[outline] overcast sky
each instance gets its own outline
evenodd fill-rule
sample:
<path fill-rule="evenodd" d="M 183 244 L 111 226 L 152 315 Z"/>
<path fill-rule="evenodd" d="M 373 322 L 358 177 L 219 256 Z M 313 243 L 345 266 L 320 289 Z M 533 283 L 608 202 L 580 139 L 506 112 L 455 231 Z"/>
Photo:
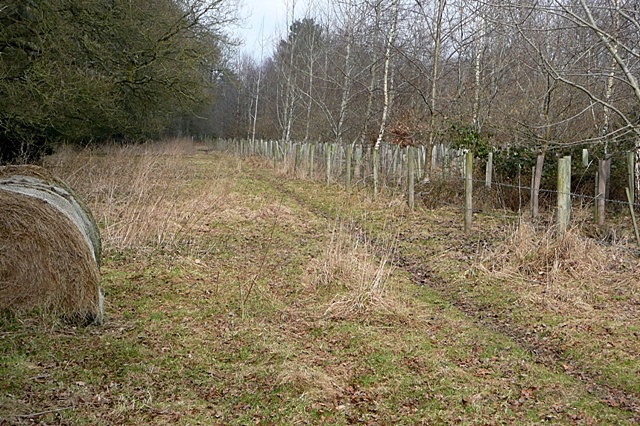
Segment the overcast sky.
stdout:
<path fill-rule="evenodd" d="M 268 56 L 271 52 L 276 38 L 283 34 L 285 31 L 287 12 L 286 0 L 243 0 L 244 6 L 241 16 L 246 19 L 238 31 L 239 35 L 244 41 L 244 45 L 241 49 L 258 59 L 260 58 L 261 40 L 265 40 L 264 47 L 264 56 Z"/>

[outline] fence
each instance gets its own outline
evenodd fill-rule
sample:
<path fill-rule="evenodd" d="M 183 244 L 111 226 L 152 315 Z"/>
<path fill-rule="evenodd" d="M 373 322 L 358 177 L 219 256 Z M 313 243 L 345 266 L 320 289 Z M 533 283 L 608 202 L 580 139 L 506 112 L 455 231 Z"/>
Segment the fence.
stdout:
<path fill-rule="evenodd" d="M 628 179 L 627 200 L 607 198 L 611 166 L 611 159 L 599 160 L 593 195 L 572 191 L 572 158 L 568 156 L 558 158 L 557 175 L 557 186 L 553 189 L 541 187 L 544 159 L 539 156 L 535 166 L 531 168 L 527 186 L 521 183 L 529 175 L 519 167 L 517 177 L 510 182 L 496 182 L 492 152 L 487 156 L 482 173 L 474 169 L 474 159 L 472 154 L 463 150 L 453 150 L 442 144 L 435 145 L 429 153 L 424 145 L 415 147 L 383 143 L 376 154 L 371 145 L 305 142 L 287 142 L 271 140 L 227 140 L 219 139 L 211 142 L 215 149 L 232 151 L 241 156 L 260 156 L 271 159 L 274 165 L 280 164 L 291 169 L 299 175 L 315 179 L 322 178 L 327 184 L 343 183 L 348 191 L 355 187 L 372 187 L 375 192 L 385 189 L 400 190 L 405 193 L 408 205 L 413 209 L 415 205 L 416 190 L 434 181 L 454 183 L 464 191 L 464 225 L 467 232 L 472 229 L 474 194 L 479 188 L 494 188 L 503 191 L 517 191 L 519 203 L 515 210 L 522 212 L 527 198 L 529 211 L 534 219 L 540 214 L 540 195 L 545 196 L 551 200 L 548 205 L 560 231 L 566 230 L 571 221 L 572 200 L 580 200 L 581 204 L 592 203 L 594 210 L 594 221 L 599 225 L 604 225 L 607 207 L 611 205 L 627 205 L 636 237 L 640 244 L 635 218 L 635 211 L 640 206 L 634 203 L 634 157 L 633 153 L 626 155 Z M 587 153 L 583 151 L 581 160 L 584 167 L 591 167 Z M 485 179 L 477 179 L 480 174 Z"/>

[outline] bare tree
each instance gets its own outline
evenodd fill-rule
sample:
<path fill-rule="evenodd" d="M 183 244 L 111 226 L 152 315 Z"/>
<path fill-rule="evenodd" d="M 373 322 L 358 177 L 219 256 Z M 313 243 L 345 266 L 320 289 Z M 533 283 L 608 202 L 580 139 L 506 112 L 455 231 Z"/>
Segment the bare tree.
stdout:
<path fill-rule="evenodd" d="M 384 137 L 386 129 L 389 112 L 391 97 L 390 91 L 391 57 L 392 48 L 397 34 L 397 28 L 399 13 L 399 0 L 392 0 L 388 7 L 388 11 L 390 14 L 390 26 L 386 35 L 386 44 L 384 58 L 383 85 L 383 104 L 378 135 L 373 150 L 373 169 L 374 191 L 377 195 L 379 188 L 379 149 Z M 381 2 L 375 8 L 379 10 Z"/>
<path fill-rule="evenodd" d="M 525 7 L 528 12 L 527 19 L 518 22 L 518 28 L 522 29 L 536 13 L 542 12 L 557 19 L 561 24 L 553 30 L 557 38 L 561 40 L 564 53 L 564 62 L 558 60 L 557 55 L 559 51 L 551 52 L 543 48 L 529 37 L 524 37 L 528 44 L 536 53 L 550 78 L 584 95 L 590 102 L 579 114 L 573 115 L 573 119 L 584 118 L 584 112 L 591 112 L 599 130 L 596 134 L 577 138 L 570 143 L 584 142 L 601 144 L 606 155 L 611 144 L 631 137 L 635 140 L 636 156 L 640 160 L 640 129 L 635 111 L 640 107 L 640 86 L 636 76 L 639 70 L 640 54 L 637 48 L 637 38 L 640 34 L 640 13 L 635 2 L 620 0 L 549 0 Z M 636 171 L 636 190 L 640 189 L 640 167 Z M 523 8 L 522 4 L 510 2 L 511 9 Z M 599 118 L 595 115 L 594 104 L 600 106 Z M 572 45 L 570 41 L 578 39 L 581 43 Z M 612 120 L 613 116 L 617 117 L 616 124 Z"/>

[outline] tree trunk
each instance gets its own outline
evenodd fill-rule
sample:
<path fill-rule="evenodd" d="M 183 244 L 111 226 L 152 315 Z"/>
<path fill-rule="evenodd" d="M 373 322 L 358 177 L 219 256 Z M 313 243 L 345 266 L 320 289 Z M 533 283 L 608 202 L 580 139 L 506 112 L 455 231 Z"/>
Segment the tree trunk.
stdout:
<path fill-rule="evenodd" d="M 442 41 L 442 20 L 446 4 L 446 0 L 439 0 L 433 5 L 436 9 L 436 32 L 434 36 L 434 45 L 433 62 L 431 76 L 431 85 L 429 105 L 430 112 L 429 135 L 427 147 L 427 152 L 430 152 L 435 142 L 436 120 L 435 116 L 439 69 L 440 54 Z M 425 176 L 429 179 L 431 170 L 425 170 Z"/>
<path fill-rule="evenodd" d="M 374 193 L 377 194 L 378 188 L 377 181 L 379 177 L 379 161 L 375 161 L 379 156 L 379 149 L 385 133 L 386 128 L 390 102 L 389 85 L 389 80 L 391 64 L 391 50 L 396 36 L 398 12 L 398 4 L 396 1 L 395 4 L 394 15 L 391 28 L 388 35 L 384 59 L 383 88 L 383 94 L 384 98 L 381 121 L 377 139 L 374 148 Z"/>

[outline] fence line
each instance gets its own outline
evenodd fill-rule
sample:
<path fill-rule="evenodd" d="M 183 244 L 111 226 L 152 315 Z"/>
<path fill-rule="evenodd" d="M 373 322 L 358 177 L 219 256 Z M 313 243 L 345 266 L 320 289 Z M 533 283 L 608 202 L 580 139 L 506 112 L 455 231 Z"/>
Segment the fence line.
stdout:
<path fill-rule="evenodd" d="M 342 179 L 347 190 L 357 185 L 374 186 L 373 149 L 370 145 L 305 142 L 226 140 L 219 139 L 213 142 L 217 149 L 231 151 L 239 155 L 257 155 L 273 159 L 274 165 L 281 164 L 309 177 L 317 177 L 323 172 L 326 184 L 337 183 Z M 428 182 L 436 177 L 451 181 L 460 181 L 463 188 L 465 180 L 465 150 L 453 150 L 441 144 L 435 146 L 430 154 L 424 146 L 414 147 L 403 147 L 393 144 L 382 144 L 378 153 L 380 183 L 382 187 L 394 189 L 400 188 L 405 192 L 409 206 L 413 208 L 414 185 Z M 625 205 L 635 209 L 640 208 L 640 203 L 601 197 L 602 196 L 540 188 L 538 193 L 557 195 L 561 193 L 567 194 L 570 200 L 577 199 L 610 204 Z M 494 181 L 495 165 L 491 164 L 487 167 L 485 180 L 470 179 L 470 185 L 515 189 L 532 195 L 532 186 Z M 430 177 L 426 173 L 428 164 L 430 168 Z M 628 184 L 633 185 L 633 180 L 630 176 Z M 466 204 L 463 210 L 467 211 Z"/>
<path fill-rule="evenodd" d="M 495 180 L 492 184 L 492 186 L 497 186 L 514 189 L 525 190 L 530 191 L 532 187 L 526 186 L 495 182 Z M 585 199 L 595 201 L 599 199 L 599 197 L 580 193 L 570 192 L 571 198 Z M 628 201 L 614 199 L 608 198 L 604 198 L 607 203 L 624 205 L 625 206 L 629 205 Z M 540 188 L 540 193 L 557 194 L 559 191 L 548 189 Z M 635 202 L 632 204 L 635 210 L 640 210 L 640 203 Z M 483 180 L 479 180 L 475 179 L 473 183 L 483 184 L 486 182 Z M 465 179 L 456 179 L 463 183 L 464 180 Z"/>

